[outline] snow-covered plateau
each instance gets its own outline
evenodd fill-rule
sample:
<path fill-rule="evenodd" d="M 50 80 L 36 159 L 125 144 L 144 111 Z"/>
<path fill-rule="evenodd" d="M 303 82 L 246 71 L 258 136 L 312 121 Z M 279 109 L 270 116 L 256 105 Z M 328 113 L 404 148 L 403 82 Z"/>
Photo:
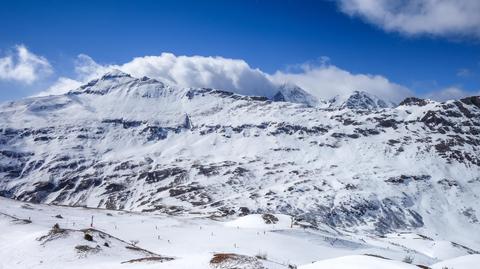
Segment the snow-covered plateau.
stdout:
<path fill-rule="evenodd" d="M 0 268 L 299 268 L 303 269 L 336 268 L 474 268 L 480 264 L 480 96 L 440 102 L 410 97 L 397 105 L 360 91 L 326 100 L 319 100 L 295 85 L 282 85 L 274 97 L 245 96 L 216 89 L 174 87 L 146 77 L 136 78 L 118 71 L 113 71 L 63 95 L 29 98 L 0 104 L 0 197 Z"/>

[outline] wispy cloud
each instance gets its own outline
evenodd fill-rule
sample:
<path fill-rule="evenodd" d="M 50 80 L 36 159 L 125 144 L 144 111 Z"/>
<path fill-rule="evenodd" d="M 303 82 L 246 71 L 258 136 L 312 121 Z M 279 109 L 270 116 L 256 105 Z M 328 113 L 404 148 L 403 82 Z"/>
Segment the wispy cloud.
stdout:
<path fill-rule="evenodd" d="M 457 71 L 456 75 L 459 77 L 469 77 L 473 75 L 473 73 L 470 69 L 464 68 L 462 68 L 458 70 Z"/>
<path fill-rule="evenodd" d="M 327 62 L 324 62 L 318 65 L 307 64 L 303 65 L 301 71 L 293 73 L 291 72 L 278 71 L 270 77 L 273 81 L 282 82 L 292 82 L 309 91 L 318 98 L 329 98 L 336 95 L 345 95 L 357 90 L 365 91 L 385 99 L 397 102 L 408 96 L 414 95 L 408 88 L 392 82 L 384 76 L 368 74 L 354 74 L 346 70 L 340 68 Z"/>
<path fill-rule="evenodd" d="M 73 89 L 79 84 L 98 77 L 111 70 L 118 69 L 123 71 L 136 77 L 148 76 L 172 85 L 183 87 L 207 87 L 227 90 L 246 95 L 257 95 L 272 96 L 276 93 L 277 85 L 268 78 L 268 75 L 258 69 L 251 68 L 245 61 L 237 59 L 231 59 L 220 57 L 188 56 L 179 56 L 169 53 L 163 53 L 158 56 L 152 56 L 138 57 L 129 62 L 119 65 L 102 65 L 97 63 L 89 56 L 82 54 L 78 56 L 75 62 L 75 71 L 77 75 L 74 79 L 70 79 L 62 78 L 48 89 L 42 92 L 41 95 L 57 94 L 63 91 L 66 92 Z"/>
<path fill-rule="evenodd" d="M 163 80 L 169 83 L 183 87 L 209 87 L 233 91 L 241 94 L 254 95 L 265 95 L 269 96 L 274 94 L 275 87 L 263 72 L 258 69 L 251 68 L 244 60 L 219 57 L 189 56 L 179 56 L 169 53 L 163 53 L 158 56 L 149 56 L 134 58 L 132 61 L 119 66 L 113 66 L 119 69 L 135 76 L 147 76 Z"/>
<path fill-rule="evenodd" d="M 336 0 L 339 4 L 341 11 L 352 16 L 357 16 L 362 18 L 368 22 L 376 25 L 387 31 L 399 32 L 406 35 L 423 35 L 421 34 L 449 37 L 472 37 L 480 40 L 480 1 L 476 0 L 406 0 L 402 1 L 390 0 Z"/>
<path fill-rule="evenodd" d="M 459 86 L 452 86 L 446 88 L 431 92 L 426 94 L 424 97 L 427 98 L 439 101 L 456 100 L 467 96 L 480 95 L 480 90 L 476 91 L 468 91 L 464 89 L 463 89 Z"/>
<path fill-rule="evenodd" d="M 82 84 L 99 77 L 110 70 L 118 69 L 137 77 L 148 76 L 172 85 L 183 87 L 207 87 L 225 90 L 247 95 L 258 95 L 270 97 L 276 93 L 280 84 L 287 83 L 296 84 L 320 99 L 327 99 L 337 95 L 347 95 L 356 90 L 360 90 L 368 92 L 389 101 L 399 102 L 406 97 L 415 95 L 414 91 L 403 85 L 393 82 L 386 77 L 378 74 L 353 73 L 332 64 L 328 58 L 323 57 L 318 60 L 290 66 L 285 70 L 280 70 L 270 74 L 249 66 L 244 60 L 219 57 L 189 56 L 179 56 L 169 53 L 162 53 L 161 55 L 153 56 L 138 57 L 126 63 L 117 65 L 103 65 L 98 63 L 90 57 L 83 54 L 79 55 L 75 61 L 75 70 L 76 76 L 72 78 L 61 77 L 50 87 L 38 95 L 51 95 L 64 93 L 74 89 Z M 433 91 L 422 96 L 441 101 L 475 94 L 475 92 L 465 90 L 460 87 L 454 86 Z"/>
<path fill-rule="evenodd" d="M 7 53 L 4 57 L 0 58 L 0 80 L 14 81 L 27 84 L 31 84 L 41 78 L 49 75 L 53 73 L 52 67 L 46 58 L 35 54 L 31 52 L 23 45 L 17 45 L 13 50 Z"/>
<path fill-rule="evenodd" d="M 58 95 L 66 93 L 71 90 L 75 89 L 81 86 L 82 82 L 77 80 L 65 77 L 59 77 L 50 87 L 34 95 L 35 96 L 43 96 L 54 95 Z"/>

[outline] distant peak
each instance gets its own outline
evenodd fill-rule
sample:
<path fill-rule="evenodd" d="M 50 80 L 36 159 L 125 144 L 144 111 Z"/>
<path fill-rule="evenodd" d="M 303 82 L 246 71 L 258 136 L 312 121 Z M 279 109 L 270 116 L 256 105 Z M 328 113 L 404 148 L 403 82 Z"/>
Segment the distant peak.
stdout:
<path fill-rule="evenodd" d="M 338 108 L 342 109 L 344 108 L 366 110 L 377 110 L 396 106 L 393 103 L 383 100 L 376 96 L 368 92 L 359 90 L 354 90 L 351 94 L 344 97 L 338 96 L 335 97 L 330 100 L 331 108 Z"/>
<path fill-rule="evenodd" d="M 114 69 L 106 73 L 102 76 L 102 79 L 109 79 L 116 78 L 127 77 L 131 77 L 130 75 L 124 72 L 117 69 Z"/>
<path fill-rule="evenodd" d="M 287 89 L 291 90 L 295 89 L 299 89 L 303 90 L 302 88 L 297 85 L 290 82 L 286 82 L 282 84 L 279 87 L 280 90 L 283 90 Z"/>
<path fill-rule="evenodd" d="M 278 92 L 274 95 L 272 99 L 273 101 L 282 102 L 301 103 L 310 106 L 317 106 L 318 101 L 315 97 L 300 87 L 294 84 L 290 83 L 284 83 L 278 87 Z"/>
<path fill-rule="evenodd" d="M 354 90 L 350 96 L 362 96 L 371 97 L 375 97 L 375 96 L 365 91 L 358 90 Z"/>

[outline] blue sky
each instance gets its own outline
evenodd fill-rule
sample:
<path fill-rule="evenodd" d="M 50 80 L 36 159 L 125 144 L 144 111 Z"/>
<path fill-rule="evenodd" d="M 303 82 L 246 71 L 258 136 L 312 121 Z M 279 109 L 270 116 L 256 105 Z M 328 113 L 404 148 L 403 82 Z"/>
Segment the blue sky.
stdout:
<path fill-rule="evenodd" d="M 3 1 L 0 16 L 0 59 L 10 58 L 13 62 L 8 68 L 13 69 L 18 62 L 18 47 L 23 46 L 31 55 L 49 63 L 34 67 L 35 77 L 26 82 L 25 77 L 15 72 L 0 77 L 0 101 L 22 98 L 46 89 L 63 77 L 82 82 L 90 76 L 78 75 L 78 55 L 87 56 L 99 66 L 120 66 L 131 61 L 135 57 L 171 53 L 177 56 L 220 56 L 226 59 L 239 59 L 247 63 L 252 70 L 257 68 L 269 76 L 279 72 L 282 79 L 295 78 L 292 74 L 307 73 L 318 68 L 334 68 L 338 72 L 344 71 L 352 75 L 380 76 L 396 86 L 387 89 L 394 92 L 397 86 L 415 95 L 436 97 L 441 100 L 444 89 L 455 89 L 459 95 L 477 94 L 480 90 L 480 49 L 479 34 L 472 25 L 462 25 L 449 28 L 448 21 L 432 21 L 432 28 L 405 27 L 387 24 L 363 9 L 361 0 L 317 1 L 132 1 Z M 477 21 L 477 4 L 472 4 L 473 13 L 464 14 L 470 21 Z M 329 88 L 324 95 L 335 93 L 335 85 L 327 84 Z M 189 85 L 190 81 L 182 81 L 181 85 Z M 304 80 L 292 81 L 305 85 Z M 388 6 L 377 13 L 388 11 Z M 383 86 L 374 84 L 373 88 Z M 5 68 L 0 70 L 6 74 Z"/>

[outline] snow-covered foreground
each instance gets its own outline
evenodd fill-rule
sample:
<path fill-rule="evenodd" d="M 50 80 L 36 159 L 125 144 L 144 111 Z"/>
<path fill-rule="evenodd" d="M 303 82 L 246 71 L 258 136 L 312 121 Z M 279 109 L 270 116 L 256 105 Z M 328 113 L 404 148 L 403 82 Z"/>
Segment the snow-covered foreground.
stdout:
<path fill-rule="evenodd" d="M 0 269 L 21 268 L 195 268 L 286 268 L 290 265 L 305 269 L 329 268 L 418 268 L 412 264 L 418 264 L 440 268 L 473 268 L 480 263 L 480 255 L 470 255 L 474 250 L 445 241 L 428 238 L 414 234 L 393 234 L 380 238 L 358 234 L 344 234 L 331 230 L 315 230 L 301 227 L 291 222 L 288 215 L 249 215 L 228 220 L 216 220 L 198 215 L 177 216 L 46 205 L 32 204 L 0 198 Z M 60 227 L 51 229 L 57 222 Z M 411 258 L 411 264 L 403 262 Z M 93 228 L 90 227 L 93 215 Z M 480 246 L 468 246 L 475 249 Z"/>

